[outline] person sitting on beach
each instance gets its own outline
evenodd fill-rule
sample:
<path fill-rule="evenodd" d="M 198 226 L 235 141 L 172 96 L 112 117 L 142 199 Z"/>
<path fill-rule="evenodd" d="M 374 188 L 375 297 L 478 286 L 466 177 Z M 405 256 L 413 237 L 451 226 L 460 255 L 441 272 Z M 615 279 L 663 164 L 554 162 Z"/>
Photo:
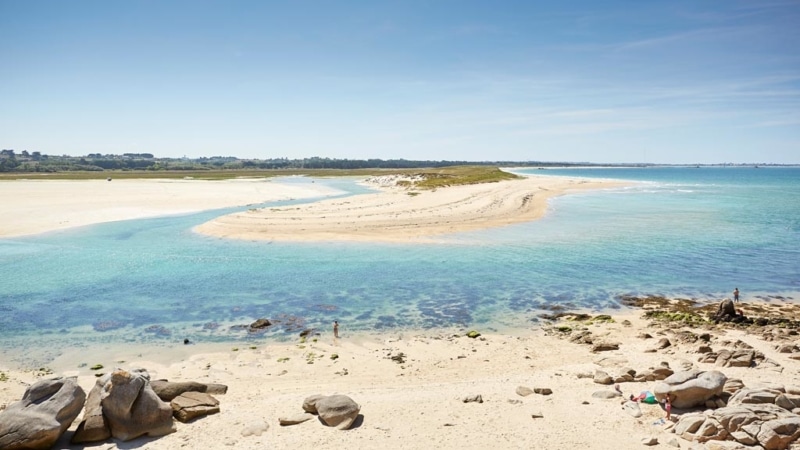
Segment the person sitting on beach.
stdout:
<path fill-rule="evenodd" d="M 653 393 L 649 391 L 643 391 L 637 396 L 635 398 L 633 394 L 630 395 L 630 400 L 636 402 L 641 402 L 649 404 L 656 404 L 658 403 Z"/>

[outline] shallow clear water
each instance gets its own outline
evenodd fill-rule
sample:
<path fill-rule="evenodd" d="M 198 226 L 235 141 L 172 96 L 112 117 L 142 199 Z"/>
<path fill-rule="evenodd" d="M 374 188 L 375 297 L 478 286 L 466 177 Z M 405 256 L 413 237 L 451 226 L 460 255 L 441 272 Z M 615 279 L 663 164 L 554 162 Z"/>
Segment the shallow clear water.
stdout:
<path fill-rule="evenodd" d="M 800 297 L 800 168 L 652 168 L 618 169 L 526 170 L 530 174 L 612 178 L 636 181 L 630 187 L 566 195 L 551 201 L 549 213 L 543 220 L 496 229 L 451 235 L 444 244 L 283 243 L 228 241 L 196 235 L 190 228 L 235 208 L 183 216 L 109 223 L 26 238 L 0 240 L 0 349 L 22 345 L 58 347 L 77 342 L 173 342 L 188 338 L 196 342 L 231 341 L 256 338 L 235 327 L 261 317 L 290 319 L 300 327 L 326 327 L 336 318 L 349 330 L 377 330 L 461 326 L 489 328 L 526 327 L 544 305 L 565 304 L 578 308 L 613 309 L 622 294 L 657 294 L 706 299 L 725 297 L 738 285 L 745 300 L 757 296 Z M 366 191 L 351 180 L 314 180 L 356 194 Z M 268 335 L 277 338 L 287 331 L 282 327 Z"/>

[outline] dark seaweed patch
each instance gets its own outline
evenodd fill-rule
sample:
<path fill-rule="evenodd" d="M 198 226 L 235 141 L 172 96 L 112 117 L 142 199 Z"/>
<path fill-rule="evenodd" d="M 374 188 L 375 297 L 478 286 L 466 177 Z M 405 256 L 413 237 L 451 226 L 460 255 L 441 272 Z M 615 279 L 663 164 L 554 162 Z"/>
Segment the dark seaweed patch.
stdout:
<path fill-rule="evenodd" d="M 365 321 L 372 318 L 374 311 L 372 310 L 368 310 L 370 311 L 366 311 L 359 315 L 355 317 L 355 320 L 361 321 Z"/>

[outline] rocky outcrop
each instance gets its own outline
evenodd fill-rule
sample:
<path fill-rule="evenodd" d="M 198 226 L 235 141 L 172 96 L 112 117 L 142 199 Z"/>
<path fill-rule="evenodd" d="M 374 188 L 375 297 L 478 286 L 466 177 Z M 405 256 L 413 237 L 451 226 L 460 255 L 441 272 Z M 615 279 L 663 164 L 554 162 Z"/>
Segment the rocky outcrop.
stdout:
<path fill-rule="evenodd" d="M 758 388 L 739 388 L 729 399 L 728 406 L 711 411 L 683 415 L 674 428 L 674 432 L 687 440 L 699 442 L 734 441 L 740 445 L 753 446 L 757 445 L 768 450 L 782 450 L 787 448 L 800 437 L 800 417 L 797 413 L 800 409 L 800 395 L 788 393 L 782 385 L 770 385 Z M 741 383 L 731 383 L 736 386 Z"/>
<path fill-rule="evenodd" d="M 262 333 L 268 330 L 274 323 L 266 318 L 260 318 L 253 322 L 247 327 L 247 331 L 254 334 L 257 333 Z"/>
<path fill-rule="evenodd" d="M 727 378 L 723 373 L 716 371 L 703 372 L 698 370 L 677 372 L 655 385 L 653 392 L 658 401 L 663 401 L 669 395 L 673 407 L 682 409 L 705 405 L 706 401 L 722 393 Z"/>
<path fill-rule="evenodd" d="M 272 323 L 269 319 L 265 318 L 260 318 L 250 324 L 250 328 L 253 329 L 260 329 L 268 327 L 272 325 Z"/>
<path fill-rule="evenodd" d="M 175 431 L 172 415 L 172 408 L 158 397 L 149 384 L 149 373 L 143 369 L 135 369 L 128 371 L 117 369 L 105 377 L 101 402 L 103 413 L 107 420 L 113 437 L 125 441 L 141 436 L 161 436 Z"/>
<path fill-rule="evenodd" d="M 56 378 L 40 381 L 30 386 L 25 392 L 21 400 L 11 405 L 0 414 L 0 448 L 8 450 L 17 449 L 47 449 L 53 446 L 64 432 L 77 417 L 83 407 L 86 395 L 82 388 L 78 385 L 75 378 Z"/>
<path fill-rule="evenodd" d="M 743 388 L 737 391 L 728 401 L 728 406 L 736 406 L 748 404 L 774 404 L 786 410 L 796 413 L 800 413 L 800 395 L 791 393 L 786 391 L 783 386 L 766 386 L 758 388 Z"/>
<path fill-rule="evenodd" d="M 92 411 L 87 409 L 87 415 L 79 427 L 80 432 L 73 439 L 79 442 L 93 442 L 94 437 L 102 440 L 104 424 L 112 437 L 125 441 L 142 436 L 161 436 L 175 431 L 172 415 L 172 408 L 158 397 L 150 385 L 149 374 L 145 369 L 134 369 L 130 371 L 118 369 L 100 378 L 90 394 Z M 101 400 L 99 410 L 94 404 L 95 395 Z M 105 417 L 105 424 L 100 419 Z"/>
<path fill-rule="evenodd" d="M 773 404 L 744 404 L 736 406 L 730 406 L 711 411 L 706 414 L 702 413 L 687 414 L 682 416 L 674 428 L 674 432 L 686 440 L 700 442 L 733 440 L 740 444 L 750 446 L 759 445 L 766 450 L 781 450 L 785 449 L 800 436 L 800 416 L 791 413 Z"/>
<path fill-rule="evenodd" d="M 698 353 L 701 353 L 697 361 L 701 362 L 715 364 L 722 367 L 754 367 L 772 369 L 782 371 L 781 365 L 775 361 L 766 357 L 763 353 L 754 349 L 748 344 L 740 340 L 734 341 L 724 341 L 719 343 L 725 348 L 715 351 L 708 345 L 698 349 Z"/>
<path fill-rule="evenodd" d="M 733 317 L 737 316 L 737 312 L 735 308 L 734 302 L 728 298 L 724 298 L 720 303 L 717 311 L 714 315 L 714 320 L 723 320 L 728 317 Z"/>

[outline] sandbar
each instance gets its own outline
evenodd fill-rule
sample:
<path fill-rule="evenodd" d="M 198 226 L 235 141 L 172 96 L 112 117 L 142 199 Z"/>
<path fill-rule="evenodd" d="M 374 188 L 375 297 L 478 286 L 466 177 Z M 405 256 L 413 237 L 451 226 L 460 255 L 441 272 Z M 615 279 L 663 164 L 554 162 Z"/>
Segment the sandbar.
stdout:
<path fill-rule="evenodd" d="M 223 238 L 253 240 L 298 241 L 431 242 L 441 235 L 499 227 L 534 220 L 545 216 L 550 198 L 576 192 L 620 187 L 626 183 L 612 180 L 600 180 L 547 176 L 530 176 L 524 178 L 499 182 L 456 186 L 427 190 L 382 185 L 379 192 L 292 206 L 259 208 L 218 217 L 193 229 L 199 233 Z"/>

